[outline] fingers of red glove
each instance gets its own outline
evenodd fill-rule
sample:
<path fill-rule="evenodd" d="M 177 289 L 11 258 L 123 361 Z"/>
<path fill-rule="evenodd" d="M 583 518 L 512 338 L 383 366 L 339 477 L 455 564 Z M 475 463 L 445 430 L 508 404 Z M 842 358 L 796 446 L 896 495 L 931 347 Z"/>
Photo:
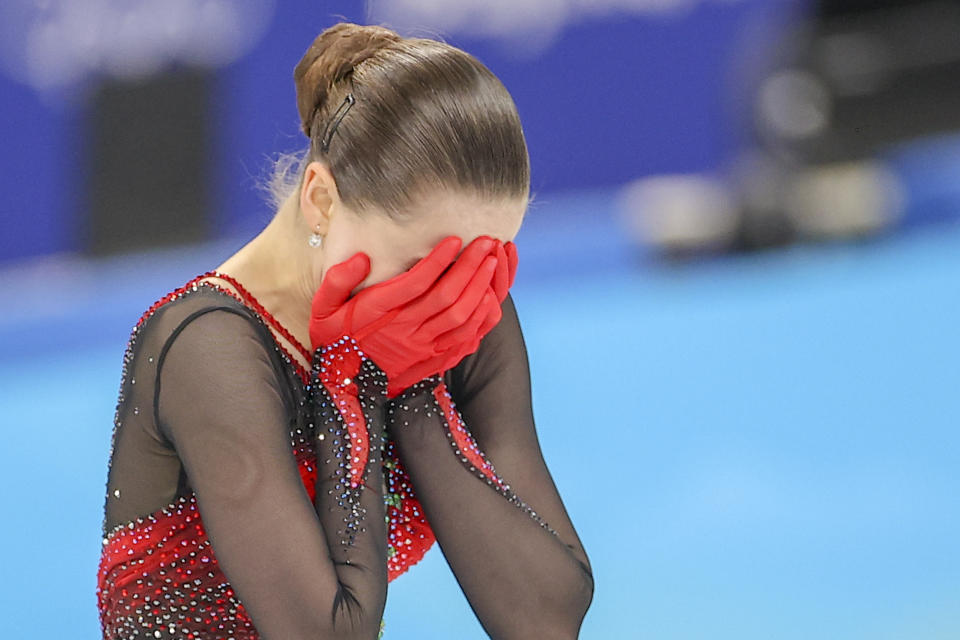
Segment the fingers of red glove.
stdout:
<path fill-rule="evenodd" d="M 492 306 L 483 324 L 482 324 L 477 332 L 477 336 L 478 340 L 482 340 L 501 320 L 503 314 L 501 304 L 492 305 Z"/>
<path fill-rule="evenodd" d="M 435 283 L 447 267 L 457 259 L 457 255 L 462 245 L 462 240 L 457 236 L 448 236 L 435 246 L 429 254 L 408 270 L 390 279 L 368 287 L 357 295 L 364 295 L 364 303 L 377 311 L 382 312 L 404 305 L 422 295 L 433 287 Z"/>
<path fill-rule="evenodd" d="M 451 368 L 465 356 L 476 351 L 482 338 L 497 324 L 502 316 L 502 310 L 498 299 L 492 288 L 488 287 L 468 320 L 437 338 L 437 347 L 444 351 L 451 351 L 456 350 L 458 355 L 456 362 L 451 364 L 446 368 Z"/>
<path fill-rule="evenodd" d="M 349 297 L 352 290 L 366 278 L 370 270 L 370 258 L 365 254 L 359 251 L 347 260 L 336 264 L 327 270 L 321 283 L 312 300 L 312 317 L 317 318 L 328 317 L 338 310 Z"/>
<path fill-rule="evenodd" d="M 440 374 L 458 365 L 465 357 L 478 349 L 481 341 L 499 322 L 502 316 L 501 307 L 492 289 L 488 288 L 485 294 L 484 300 L 467 323 L 451 332 L 449 336 L 444 336 L 445 340 L 454 343 L 452 347 L 439 354 L 416 363 L 404 371 L 391 377 L 388 382 L 387 394 L 392 399 L 414 384 L 429 376 Z M 466 340 L 459 339 L 466 336 Z"/>
<path fill-rule="evenodd" d="M 508 289 L 513 286 L 515 279 L 518 262 L 518 258 L 516 246 L 513 242 L 509 242 L 504 245 L 504 249 L 508 259 L 509 265 L 509 278 Z"/>
<path fill-rule="evenodd" d="M 491 255 L 487 255 L 473 273 L 469 281 L 463 289 L 461 295 L 451 304 L 442 309 L 427 320 L 418 328 L 417 333 L 427 338 L 434 338 L 464 324 L 470 319 L 474 311 L 483 299 L 485 292 L 490 289 L 491 280 L 497 268 L 497 259 Z"/>
<path fill-rule="evenodd" d="M 493 278 L 493 288 L 499 301 L 503 302 L 507 295 L 509 287 L 510 276 L 509 269 L 509 260 L 503 244 L 498 241 L 496 246 L 497 268 Z"/>
<path fill-rule="evenodd" d="M 412 365 L 405 370 L 390 377 L 388 381 L 388 396 L 392 398 L 401 393 L 407 388 L 429 376 L 442 373 L 456 366 L 468 355 L 476 351 L 483 337 L 489 333 L 499 322 L 502 316 L 501 307 L 492 288 L 488 287 L 482 302 L 468 321 L 444 337 L 444 341 L 452 345 L 437 355 L 427 358 Z"/>
<path fill-rule="evenodd" d="M 420 298 L 407 305 L 404 311 L 405 318 L 426 320 L 444 311 L 459 299 L 470 284 L 481 264 L 495 246 L 496 240 L 487 236 L 478 236 L 466 247 L 446 273 L 441 276 L 430 290 Z"/>

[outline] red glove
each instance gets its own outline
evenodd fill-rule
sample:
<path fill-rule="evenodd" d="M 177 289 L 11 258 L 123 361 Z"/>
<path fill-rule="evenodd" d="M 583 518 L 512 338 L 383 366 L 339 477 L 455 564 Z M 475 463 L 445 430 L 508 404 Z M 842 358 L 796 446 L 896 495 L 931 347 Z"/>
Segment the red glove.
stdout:
<path fill-rule="evenodd" d="M 515 277 L 518 260 L 517 256 L 516 247 L 513 242 L 508 242 L 504 244 L 498 244 L 497 250 L 498 267 L 494 277 L 493 287 L 498 299 L 501 304 L 504 301 L 510 288 L 513 284 Z"/>
<path fill-rule="evenodd" d="M 440 372 L 452 367 L 465 355 L 475 350 L 480 340 L 499 320 L 501 312 L 499 306 L 515 276 L 516 252 L 511 242 L 508 249 L 496 240 L 483 236 L 476 239 L 454 260 L 461 245 L 459 237 L 451 236 L 440 242 L 430 254 L 409 270 L 391 279 L 366 288 L 350 299 L 349 294 L 369 274 L 369 258 L 362 252 L 332 267 L 326 275 L 313 300 L 310 333 L 313 349 L 329 344 L 344 335 L 353 336 L 362 350 L 388 375 L 388 395 L 392 397 L 434 371 L 418 375 L 426 362 Z M 506 269 L 500 264 L 506 255 Z"/>
<path fill-rule="evenodd" d="M 476 351 L 483 337 L 497 325 L 502 316 L 501 305 L 514 281 L 517 263 L 516 247 L 511 241 L 504 245 L 498 243 L 496 248 L 498 260 L 491 287 L 485 294 L 480 304 L 468 320 L 459 324 L 455 322 L 447 325 L 449 330 L 437 339 L 437 346 L 441 353 L 423 358 L 392 378 L 388 384 L 388 397 L 393 398 L 405 389 L 429 376 L 440 374 L 456 365 L 466 356 Z"/>

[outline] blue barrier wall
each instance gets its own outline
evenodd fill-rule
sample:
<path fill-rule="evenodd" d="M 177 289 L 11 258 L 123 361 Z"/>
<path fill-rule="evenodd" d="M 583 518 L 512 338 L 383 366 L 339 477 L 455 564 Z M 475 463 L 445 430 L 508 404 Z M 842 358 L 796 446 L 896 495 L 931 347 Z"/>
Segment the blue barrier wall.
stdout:
<path fill-rule="evenodd" d="M 729 91 L 733 62 L 744 47 L 762 51 L 769 33 L 800 0 L 742 0 L 738 2 L 700 1 L 687 10 L 660 14 L 622 10 L 604 15 L 572 15 L 557 39 L 533 56 L 507 41 L 463 33 L 438 33 L 443 39 L 476 55 L 501 78 L 516 100 L 525 127 L 533 168 L 533 191 L 540 192 L 615 185 L 652 172 L 708 170 L 730 155 L 738 144 L 737 91 Z M 300 0 L 275 3 L 268 26 L 244 56 L 219 70 L 215 78 L 213 116 L 216 126 L 216 210 L 212 212 L 219 233 L 256 231 L 271 215 L 253 183 L 269 171 L 267 155 L 300 148 L 306 141 L 298 131 L 291 70 L 319 31 L 342 18 L 358 22 L 377 21 L 349 1 L 316 3 Z M 8 147 L 0 155 L 4 188 L 0 261 L 61 251 L 81 251 L 85 246 L 84 205 L 84 104 L 82 87 L 68 92 L 38 91 L 25 85 L 16 65 L 24 64 L 9 42 L 0 48 L 0 131 Z M 7 15 L 7 30 L 30 23 L 30 15 Z"/>

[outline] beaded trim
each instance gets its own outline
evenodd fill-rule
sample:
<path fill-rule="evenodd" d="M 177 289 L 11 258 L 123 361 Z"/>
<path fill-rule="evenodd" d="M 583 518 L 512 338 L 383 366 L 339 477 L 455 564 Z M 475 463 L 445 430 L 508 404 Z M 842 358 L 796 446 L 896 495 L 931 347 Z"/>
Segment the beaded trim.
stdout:
<path fill-rule="evenodd" d="M 133 358 L 134 348 L 145 321 L 164 305 L 189 293 L 197 291 L 199 287 L 205 285 L 238 301 L 252 311 L 265 325 L 267 321 L 272 325 L 299 350 L 303 353 L 304 348 L 242 285 L 230 276 L 214 270 L 210 270 L 195 277 L 161 297 L 146 309 L 134 325 L 123 356 L 121 380 L 127 379 L 128 368 Z M 275 347 L 283 354 L 306 386 L 310 381 L 310 373 L 271 333 L 271 339 Z M 125 400 L 122 382 L 114 414 L 107 475 L 108 483 L 119 423 L 120 410 Z M 212 276 L 223 277 L 249 298 L 249 302 L 228 289 L 211 282 L 199 282 L 203 278 Z M 104 544 L 108 542 L 113 532 L 129 523 L 115 526 L 111 532 L 106 530 L 106 509 L 101 526 Z M 176 500 L 146 516 L 155 515 L 164 509 L 173 507 L 178 501 Z"/>
<path fill-rule="evenodd" d="M 110 617 L 115 613 L 107 610 L 106 597 L 121 597 L 107 592 L 108 584 L 125 598 L 128 594 L 120 582 L 135 579 L 138 590 L 147 578 L 143 564 L 157 549 L 146 548 L 144 555 L 116 565 L 115 570 L 120 572 L 113 578 L 107 578 L 105 570 L 111 560 L 133 555 L 133 549 L 122 546 L 128 540 L 138 545 L 161 526 L 175 526 L 182 529 L 195 518 L 198 531 L 202 531 L 195 493 L 174 498 L 174 500 L 150 513 L 116 525 L 106 531 L 106 509 L 104 515 L 102 545 L 103 549 L 98 570 L 97 598 L 104 634 L 108 621 L 112 628 L 124 624 L 126 619 Z M 391 581 L 418 561 L 435 540 L 419 509 L 419 504 L 406 485 L 407 480 L 397 460 L 383 460 L 385 472 L 389 471 L 387 483 L 397 494 L 388 489 L 384 496 L 389 513 L 385 517 L 389 531 L 388 568 Z M 269 324 L 310 362 L 310 352 L 252 296 L 249 291 L 231 276 L 212 270 L 195 277 L 158 300 L 145 311 L 135 324 L 124 353 L 122 379 L 126 379 L 134 348 L 145 321 L 164 304 L 198 290 L 202 284 L 233 298 L 251 310 L 265 324 Z M 237 623 L 235 634 L 239 638 L 243 631 L 253 631 L 252 623 L 228 583 L 222 583 L 214 597 L 215 609 L 211 616 L 222 615 L 219 629 L 228 621 Z M 202 536 L 187 543 L 198 546 L 186 556 L 168 562 L 167 570 L 191 572 L 189 568 L 174 568 L 175 564 L 183 562 L 192 567 L 201 551 L 210 551 L 198 561 L 212 564 L 212 548 L 209 541 Z M 271 334 L 272 342 L 308 386 L 311 380 L 310 372 Z M 295 451 L 299 468 L 310 495 L 314 470 L 310 460 L 300 455 L 309 451 L 299 449 Z M 110 447 L 110 462 L 115 448 L 120 409 L 125 399 L 121 383 Z M 153 636 L 160 637 L 165 631 L 174 634 L 174 622 L 168 622 L 169 629 L 161 625 L 158 617 Z M 212 282 L 200 280 L 207 277 L 221 278 L 235 287 L 236 292 Z M 383 637 L 385 621 L 381 618 L 378 639 Z M 406 544 L 406 551 L 398 551 L 395 545 Z M 203 572 L 195 572 L 197 585 Z M 208 578 L 216 578 L 216 573 L 207 571 Z M 183 522 L 168 520 L 182 516 Z M 166 591 L 168 585 L 160 585 L 160 589 Z M 404 488 L 408 493 L 399 495 Z M 199 615 L 191 606 L 191 612 Z"/>
<path fill-rule="evenodd" d="M 548 522 L 514 492 L 509 484 L 498 475 L 492 463 L 480 449 L 476 441 L 464 422 L 445 383 L 442 382 L 433 389 L 434 410 L 442 414 L 444 419 L 445 434 L 459 459 L 472 472 L 522 511 L 526 513 L 542 527 L 558 538 L 558 532 L 550 526 Z"/>
<path fill-rule="evenodd" d="M 267 324 L 273 326 L 284 338 L 288 340 L 307 361 L 311 361 L 311 353 L 277 320 L 236 280 L 226 274 L 212 270 L 197 276 L 188 282 L 186 287 L 193 283 L 197 286 L 206 285 L 235 299 L 250 309 Z M 273 339 L 274 343 L 294 366 L 295 370 L 305 384 L 309 383 L 311 373 L 279 341 Z M 204 277 L 220 277 L 234 285 L 241 295 L 215 283 L 206 281 L 200 282 Z"/>
<path fill-rule="evenodd" d="M 216 277 L 221 278 L 232 284 L 258 313 L 270 321 L 282 336 L 295 346 L 300 353 L 308 362 L 312 356 L 312 351 L 303 346 L 280 322 L 273 317 L 251 293 L 238 281 L 231 275 L 216 270 L 212 270 L 197 277 L 197 279 L 205 277 Z"/>
<path fill-rule="evenodd" d="M 428 378 L 411 386 L 388 411 L 388 425 L 393 424 L 400 429 L 409 427 L 409 422 L 397 417 L 398 410 L 417 413 L 422 410 L 424 416 L 430 418 L 438 414 L 446 436 L 454 454 L 469 471 L 529 516 L 553 535 L 559 537 L 558 532 L 550 526 L 548 522 L 514 492 L 512 488 L 496 471 L 492 463 L 479 447 L 473 436 L 464 422 L 444 381 L 433 378 Z"/>

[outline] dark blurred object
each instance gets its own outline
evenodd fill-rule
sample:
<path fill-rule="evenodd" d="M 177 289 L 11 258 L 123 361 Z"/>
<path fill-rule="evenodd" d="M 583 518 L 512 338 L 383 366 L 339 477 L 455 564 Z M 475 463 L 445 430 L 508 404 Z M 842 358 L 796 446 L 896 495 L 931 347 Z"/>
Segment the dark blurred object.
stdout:
<path fill-rule="evenodd" d="M 820 0 L 805 18 L 790 27 L 760 77 L 752 80 L 750 136 L 754 143 L 717 176 L 686 176 L 667 191 L 644 178 L 628 188 L 625 210 L 641 241 L 653 244 L 669 255 L 721 250 L 751 250 L 802 241 L 868 236 L 896 226 L 904 214 L 908 193 L 897 167 L 884 155 L 899 145 L 923 139 L 945 138 L 960 132 L 960 1 L 928 0 Z M 710 199 L 690 198 L 691 193 L 711 193 Z M 957 201 L 953 217 L 960 218 L 960 205 Z M 701 185 L 691 192 L 693 182 Z"/>
<path fill-rule="evenodd" d="M 90 141 L 89 178 L 87 197 L 89 212 L 86 249 L 88 254 L 100 255 L 197 241 L 209 238 L 210 220 L 211 133 L 209 118 L 210 72 L 183 68 L 131 81 L 105 80 L 96 91 L 90 103 L 89 130 Z"/>
<path fill-rule="evenodd" d="M 903 0 L 878 2 L 820 0 L 818 14 L 812 23 L 800 28 L 786 52 L 789 60 L 762 83 L 757 100 L 757 133 L 768 146 L 791 159 L 813 164 L 871 157 L 891 142 L 960 128 L 960 2 Z"/>
<path fill-rule="evenodd" d="M 735 248 L 751 249 L 807 238 L 849 237 L 870 234 L 895 224 L 904 198 L 895 176 L 875 158 L 893 144 L 919 137 L 960 130 L 960 4 L 952 1 L 883 0 L 820 0 L 808 22 L 800 25 L 785 41 L 780 60 L 761 83 L 755 99 L 755 132 L 759 147 L 736 163 L 733 174 L 744 204 Z M 761 164 L 766 178 L 751 169 Z M 757 193 L 775 191 L 774 199 Z"/>

